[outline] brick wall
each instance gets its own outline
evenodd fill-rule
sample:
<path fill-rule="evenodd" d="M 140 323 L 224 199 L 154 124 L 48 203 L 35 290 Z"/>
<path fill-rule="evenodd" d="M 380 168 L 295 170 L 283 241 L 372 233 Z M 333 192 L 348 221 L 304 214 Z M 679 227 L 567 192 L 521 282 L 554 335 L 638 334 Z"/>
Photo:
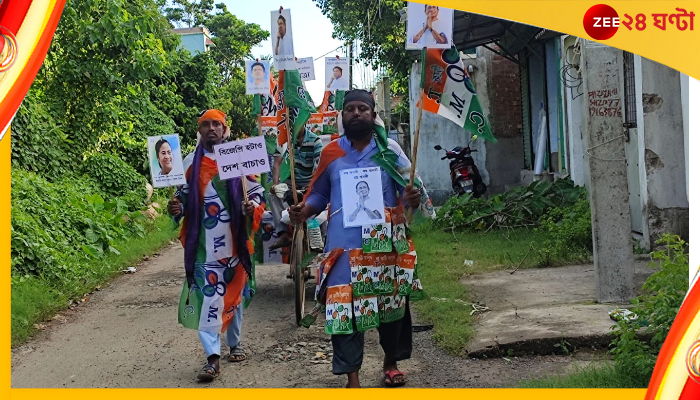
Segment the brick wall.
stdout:
<path fill-rule="evenodd" d="M 491 60 L 487 61 L 489 64 L 489 84 L 490 88 L 489 92 L 490 112 L 491 116 L 490 121 L 494 135 L 498 138 L 516 137 L 521 133 L 522 127 L 522 114 L 520 84 L 520 76 L 518 64 L 511 61 L 486 49 L 480 49 L 483 55 Z"/>

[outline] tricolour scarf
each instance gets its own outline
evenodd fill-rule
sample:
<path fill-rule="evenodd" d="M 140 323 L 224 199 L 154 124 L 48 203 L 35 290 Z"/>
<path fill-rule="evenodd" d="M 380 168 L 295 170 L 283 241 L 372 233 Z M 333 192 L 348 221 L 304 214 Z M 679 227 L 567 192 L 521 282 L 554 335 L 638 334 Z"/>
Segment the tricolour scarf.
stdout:
<path fill-rule="evenodd" d="M 185 269 L 188 276 L 193 276 L 201 227 L 201 215 L 200 204 L 201 198 L 199 181 L 201 163 L 204 156 L 204 149 L 201 144 L 196 147 L 193 163 L 190 170 L 189 191 L 187 198 L 186 215 L 183 227 L 185 234 Z M 250 253 L 247 243 L 247 234 L 242 211 L 242 189 L 241 178 L 234 178 L 225 182 L 228 194 L 229 212 L 235 241 L 239 259 L 249 278 L 251 274 L 251 260 Z"/>

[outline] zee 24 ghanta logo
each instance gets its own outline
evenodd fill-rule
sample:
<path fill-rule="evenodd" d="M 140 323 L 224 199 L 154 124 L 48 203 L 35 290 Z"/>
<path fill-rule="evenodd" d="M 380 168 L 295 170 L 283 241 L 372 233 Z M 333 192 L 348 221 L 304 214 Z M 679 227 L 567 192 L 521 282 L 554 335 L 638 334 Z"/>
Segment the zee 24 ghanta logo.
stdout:
<path fill-rule="evenodd" d="M 614 36 L 621 25 L 631 31 L 635 30 L 639 31 L 643 31 L 647 29 L 656 29 L 664 31 L 668 29 L 676 29 L 680 31 L 694 30 L 694 19 L 695 13 L 681 8 L 675 8 L 675 10 L 658 10 L 667 12 L 653 13 L 649 15 L 643 13 L 639 13 L 632 15 L 625 13 L 620 17 L 615 9 L 608 5 L 604 4 L 599 4 L 591 7 L 585 14 L 583 20 L 584 27 L 589 36 L 597 40 L 607 40 Z"/>

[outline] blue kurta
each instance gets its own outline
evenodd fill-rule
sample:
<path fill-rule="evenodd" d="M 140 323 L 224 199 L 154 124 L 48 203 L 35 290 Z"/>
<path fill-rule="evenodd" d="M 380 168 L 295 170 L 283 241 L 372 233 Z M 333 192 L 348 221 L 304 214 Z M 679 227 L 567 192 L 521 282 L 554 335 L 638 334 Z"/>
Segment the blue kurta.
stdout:
<path fill-rule="evenodd" d="M 340 178 L 340 171 L 346 169 L 373 167 L 379 167 L 371 158 L 378 150 L 374 137 L 364 150 L 358 151 L 353 148 L 348 138 L 344 136 L 337 140 L 339 146 L 346 154 L 334 160 L 315 178 L 311 192 L 306 199 L 306 203 L 318 211 L 324 210 L 330 202 L 330 207 L 326 245 L 326 251 L 338 248 L 348 250 L 362 248 L 362 227 L 344 228 L 342 213 L 342 200 Z M 348 251 L 346 251 L 338 259 L 327 278 L 328 286 L 345 285 L 351 283 L 351 276 Z M 403 188 L 394 181 L 388 173 L 382 170 L 381 174 L 385 207 L 395 207 L 403 194 Z M 395 140 L 389 139 L 389 148 L 398 155 L 396 167 L 399 171 L 410 167 L 410 162 L 401 148 Z"/>

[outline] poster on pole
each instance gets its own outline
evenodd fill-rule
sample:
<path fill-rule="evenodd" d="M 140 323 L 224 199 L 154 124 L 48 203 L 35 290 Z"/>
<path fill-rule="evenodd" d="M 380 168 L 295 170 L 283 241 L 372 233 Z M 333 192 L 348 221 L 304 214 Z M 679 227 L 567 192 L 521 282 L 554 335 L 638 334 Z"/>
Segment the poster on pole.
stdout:
<path fill-rule="evenodd" d="M 172 186 L 177 186 L 186 184 L 179 137 L 176 133 L 171 135 L 155 136 L 147 138 L 148 147 L 149 165 L 151 173 L 153 188 L 162 188 Z"/>
<path fill-rule="evenodd" d="M 271 38 L 275 67 L 278 70 L 292 70 L 297 68 L 294 53 L 292 35 L 292 30 L 291 13 L 289 9 L 283 9 L 281 10 L 275 10 L 271 12 Z"/>
<path fill-rule="evenodd" d="M 264 116 L 260 118 L 261 128 L 262 135 L 264 136 L 267 147 L 268 154 L 274 154 L 277 144 L 278 129 L 277 120 L 276 116 Z"/>
<path fill-rule="evenodd" d="M 304 58 L 300 58 L 296 60 L 297 67 L 303 82 L 315 80 L 315 74 L 313 57 L 306 57 Z"/>
<path fill-rule="evenodd" d="M 326 60 L 325 66 L 326 86 L 324 90 L 334 92 L 337 90 L 349 90 L 349 63 L 347 57 L 327 57 Z"/>
<path fill-rule="evenodd" d="M 257 136 L 255 137 L 229 142 L 214 146 L 214 152 L 220 179 L 225 180 L 248 175 L 253 175 L 270 172 L 270 165 L 265 142 L 264 136 Z"/>
<path fill-rule="evenodd" d="M 262 60 L 258 61 L 252 60 L 245 60 L 246 82 L 246 94 L 251 95 L 257 94 L 268 95 L 270 94 L 270 65 L 269 60 Z"/>
<path fill-rule="evenodd" d="M 312 133 L 318 135 L 322 135 L 323 133 L 324 117 L 323 113 L 312 113 L 309 118 L 306 124 L 306 129 Z"/>
<path fill-rule="evenodd" d="M 453 37 L 453 18 L 454 10 L 426 4 L 408 2 L 408 14 L 407 27 L 406 50 L 420 50 L 425 47 L 428 48 L 450 48 Z"/>
<path fill-rule="evenodd" d="M 360 227 L 364 225 L 380 224 L 385 222 L 383 190 L 380 167 L 367 167 L 365 168 L 346 169 L 339 171 L 340 175 L 342 206 L 344 227 Z"/>

